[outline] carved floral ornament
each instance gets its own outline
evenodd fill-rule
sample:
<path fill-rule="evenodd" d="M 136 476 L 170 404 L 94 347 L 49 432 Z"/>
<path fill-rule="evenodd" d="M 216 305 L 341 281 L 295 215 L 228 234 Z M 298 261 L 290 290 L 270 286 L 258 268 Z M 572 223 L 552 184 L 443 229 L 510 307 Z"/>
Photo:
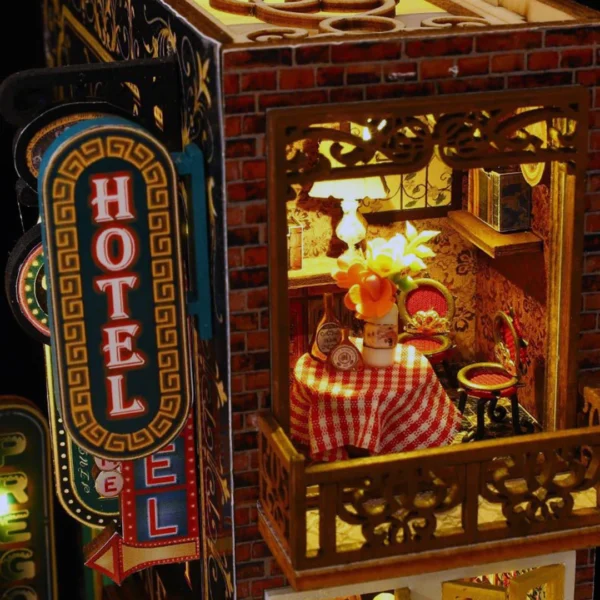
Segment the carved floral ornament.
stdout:
<path fill-rule="evenodd" d="M 448 319 L 438 314 L 434 309 L 425 311 L 421 310 L 412 315 L 412 322 L 406 325 L 406 332 L 417 335 L 424 335 L 428 336 L 435 335 L 447 335 L 450 330 L 450 324 Z"/>
<path fill-rule="evenodd" d="M 252 16 L 266 24 L 279 27 L 256 30 L 247 36 L 251 40 L 261 42 L 296 39 L 307 37 L 312 33 L 311 37 L 358 35 L 371 34 L 384 34 L 410 30 L 402 20 L 396 16 L 396 6 L 399 0 L 295 0 L 283 3 L 271 3 L 264 0 L 210 0 L 211 7 L 225 12 L 247 16 Z M 492 24 L 486 19 L 477 17 L 444 15 L 425 19 L 421 22 L 421 28 L 432 29 L 443 29 L 475 27 L 485 27 Z M 333 17 L 322 13 L 344 13 Z"/>
<path fill-rule="evenodd" d="M 301 124 L 288 127 L 285 131 L 287 185 L 310 183 L 317 180 L 329 180 L 411 173 L 423 168 L 431 161 L 434 151 L 449 168 L 458 169 L 493 166 L 499 162 L 526 163 L 567 162 L 572 172 L 576 153 L 580 114 L 577 103 L 563 106 L 548 105 L 517 114 L 513 107 L 434 115 L 408 116 L 394 114 L 390 111 L 370 118 L 352 117 L 352 126 L 349 131 L 322 125 Z M 331 141 L 326 154 L 320 147 L 316 158 L 305 153 L 303 141 L 321 142 L 326 140 Z M 534 135 L 532 126 L 539 123 L 547 124 L 548 140 Z"/>
<path fill-rule="evenodd" d="M 407 469 L 388 474 L 378 473 L 365 479 L 352 482 L 352 494 L 337 496 L 336 515 L 343 523 L 360 526 L 365 545 L 372 549 L 383 547 L 414 549 L 420 549 L 434 542 L 440 522 L 448 512 L 460 506 L 468 512 L 466 520 L 473 518 L 473 513 L 465 506 L 467 491 L 472 484 L 478 486 L 480 498 L 488 502 L 496 520 L 504 521 L 504 526 L 514 533 L 537 532 L 550 522 L 553 528 L 561 529 L 569 519 L 579 517 L 574 495 L 582 493 L 596 485 L 599 475 L 597 449 L 592 450 L 593 459 L 573 447 L 499 457 L 482 463 L 478 482 L 468 481 L 465 465 L 441 466 L 434 469 Z"/>

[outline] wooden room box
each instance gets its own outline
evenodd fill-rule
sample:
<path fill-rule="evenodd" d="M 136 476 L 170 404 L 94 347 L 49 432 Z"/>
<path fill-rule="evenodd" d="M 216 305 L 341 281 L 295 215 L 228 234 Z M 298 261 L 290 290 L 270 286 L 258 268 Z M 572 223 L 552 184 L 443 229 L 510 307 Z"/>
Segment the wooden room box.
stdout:
<path fill-rule="evenodd" d="M 600 490 L 600 429 L 574 426 L 593 424 L 600 407 L 584 413 L 578 390 L 584 372 L 600 369 L 600 264 L 594 256 L 600 248 L 598 126 L 600 14 L 568 0 L 415 0 L 356 2 L 341 15 L 331 15 L 341 4 L 322 2 L 286 3 L 234 0 L 125 0 L 121 2 L 45 0 L 46 50 L 49 65 L 175 57 L 180 75 L 182 146 L 195 142 L 204 152 L 207 187 L 213 339 L 195 340 L 194 361 L 199 480 L 198 500 L 203 546 L 202 558 L 176 573 L 189 599 L 262 600 L 267 593 L 304 600 L 375 592 L 378 579 L 412 577 L 426 579 L 441 571 L 474 567 L 492 560 L 519 562 L 561 551 L 577 552 L 577 580 L 568 579 L 568 597 L 592 600 L 595 546 L 600 542 L 600 503 L 574 510 L 570 486 Z M 511 300 L 502 290 L 520 288 L 518 309 L 533 321 L 531 306 L 545 310 L 533 329 L 531 381 L 538 376 L 542 434 L 420 452 L 361 458 L 330 465 L 310 463 L 290 439 L 290 367 L 294 358 L 306 351 L 339 255 L 331 251 L 342 210 L 309 195 L 314 182 L 386 178 L 391 199 L 379 202 L 389 214 L 411 210 L 410 219 L 431 230 L 444 220 L 437 261 L 438 272 L 464 297 L 467 277 L 473 306 L 458 302 L 457 331 L 473 322 L 490 336 L 493 311 L 478 310 L 478 303 Z M 545 163 L 548 175 L 547 195 L 533 196 L 535 220 L 530 223 L 532 192 L 518 169 L 529 163 Z M 134 116 L 149 105 L 160 117 L 163 99 L 146 97 L 127 85 L 122 108 Z M 389 225 L 367 192 L 359 201 L 368 209 L 372 238 Z M 500 524 L 484 522 L 477 511 L 493 496 Z M 405 481 L 415 506 L 401 513 L 394 504 Z M 389 506 L 381 513 L 369 508 L 371 498 L 389 498 Z M 590 448 L 592 461 L 584 464 L 573 458 L 578 447 Z M 557 476 L 537 473 L 538 459 L 550 461 Z M 288 230 L 287 215 L 292 206 L 302 229 Z M 324 277 L 309 286 L 301 277 L 315 270 Z M 527 130 L 542 125 L 549 137 L 531 137 Z M 457 511 L 457 522 L 442 519 L 450 507 Z M 460 185 L 467 170 L 471 175 L 469 192 Z M 190 227 L 190 237 L 207 235 Z M 443 268 L 451 256 L 453 270 Z M 512 464 L 500 471 L 508 455 Z"/>

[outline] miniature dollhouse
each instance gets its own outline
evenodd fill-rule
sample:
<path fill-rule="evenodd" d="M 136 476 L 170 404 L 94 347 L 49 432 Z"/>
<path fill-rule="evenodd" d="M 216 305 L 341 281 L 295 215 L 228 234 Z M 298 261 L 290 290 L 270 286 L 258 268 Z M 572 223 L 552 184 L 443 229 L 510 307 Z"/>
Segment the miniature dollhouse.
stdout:
<path fill-rule="evenodd" d="M 592 599 L 594 548 L 600 542 L 598 387 L 592 371 L 600 369 L 600 234 L 598 105 L 600 14 L 567 0 L 398 0 L 272 2 L 237 0 L 102 1 L 45 0 L 47 56 L 50 66 L 177 55 L 183 88 L 182 142 L 197 142 L 205 153 L 209 215 L 214 339 L 194 346 L 202 529 L 202 598 L 397 598 L 423 593 L 429 598 L 478 598 L 477 591 L 518 599 L 539 588 L 556 597 Z M 147 99 L 131 85 L 122 107 L 135 114 Z"/>

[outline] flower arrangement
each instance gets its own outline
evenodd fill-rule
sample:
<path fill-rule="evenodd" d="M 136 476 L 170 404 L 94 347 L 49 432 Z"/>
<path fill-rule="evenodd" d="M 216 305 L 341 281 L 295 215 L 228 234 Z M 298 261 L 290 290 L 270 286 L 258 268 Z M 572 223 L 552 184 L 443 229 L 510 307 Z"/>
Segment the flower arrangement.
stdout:
<path fill-rule="evenodd" d="M 396 303 L 398 290 L 409 291 L 417 286 L 410 276 L 426 268 L 423 259 L 435 256 L 434 252 L 425 244 L 438 235 L 439 231 L 425 231 L 418 233 L 415 227 L 407 221 L 405 235 L 397 234 L 388 240 L 378 238 L 368 241 L 366 252 L 358 251 L 351 255 L 342 255 L 338 260 L 337 267 L 332 274 L 339 287 L 348 290 L 344 299 L 345 306 L 356 313 L 357 318 L 364 320 L 371 318 L 378 318 L 387 314 Z"/>

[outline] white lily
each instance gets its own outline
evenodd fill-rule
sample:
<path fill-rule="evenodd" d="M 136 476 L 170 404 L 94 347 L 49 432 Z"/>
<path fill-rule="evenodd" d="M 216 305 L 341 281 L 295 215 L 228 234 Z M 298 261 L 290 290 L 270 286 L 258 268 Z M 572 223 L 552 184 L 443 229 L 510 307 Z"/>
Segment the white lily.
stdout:
<path fill-rule="evenodd" d="M 439 231 L 427 230 L 418 233 L 415 227 L 408 221 L 406 223 L 406 235 L 408 242 L 406 249 L 406 253 L 413 253 L 422 258 L 430 258 L 435 256 L 435 253 L 429 248 L 425 244 L 441 233 Z"/>

